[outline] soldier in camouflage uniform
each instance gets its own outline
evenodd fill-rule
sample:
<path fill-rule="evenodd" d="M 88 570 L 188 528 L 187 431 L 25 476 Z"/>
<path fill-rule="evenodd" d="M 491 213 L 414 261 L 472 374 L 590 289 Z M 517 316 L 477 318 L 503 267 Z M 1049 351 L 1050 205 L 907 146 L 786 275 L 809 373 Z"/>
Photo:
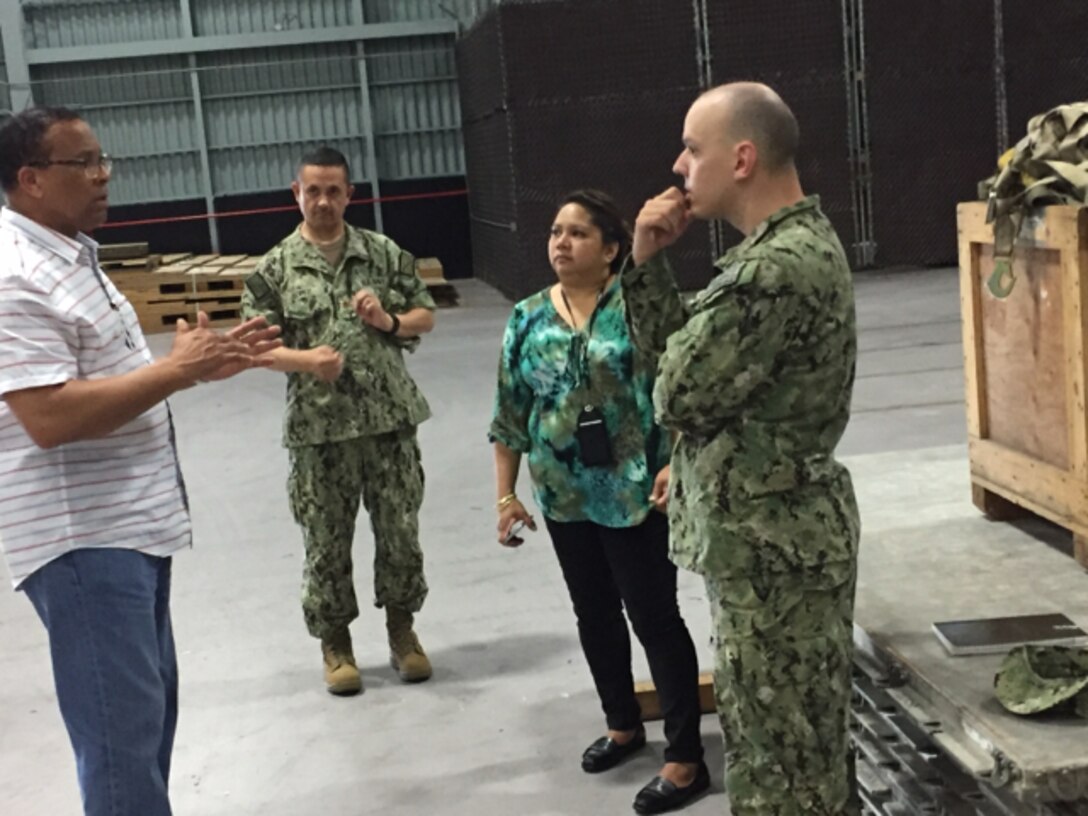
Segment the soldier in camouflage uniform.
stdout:
<path fill-rule="evenodd" d="M 636 222 L 633 261 L 622 277 L 633 338 L 642 349 L 661 353 L 654 393 L 657 420 L 679 436 L 673 452 L 669 503 L 672 560 L 704 576 L 713 617 L 716 645 L 715 689 L 728 758 L 726 784 L 735 816 L 837 816 L 857 812 L 848 735 L 853 608 L 859 521 L 850 475 L 832 455 L 848 420 L 856 353 L 856 331 L 851 276 L 842 247 L 815 197 L 804 197 L 793 162 L 799 134 L 791 111 L 771 89 L 754 83 L 737 83 L 710 90 L 695 102 L 685 120 L 683 150 L 673 170 L 685 178 L 686 193 L 674 188 L 647 202 Z M 716 263 L 717 275 L 690 305 L 682 302 L 662 250 L 677 240 L 695 219 L 725 218 L 747 236 Z"/>
<path fill-rule="evenodd" d="M 353 191 L 345 156 L 330 148 L 322 148 L 302 158 L 293 189 L 304 217 L 303 225 L 269 252 L 247 282 L 242 300 L 244 315 L 262 317 L 283 328 L 284 348 L 275 353 L 274 369 L 288 373 L 284 443 L 290 453 L 289 497 L 293 515 L 303 531 L 306 556 L 302 604 L 307 628 L 322 644 L 326 687 L 333 694 L 356 694 L 362 687 L 347 626 L 359 615 L 353 581 L 351 550 L 360 497 L 368 512 L 375 540 L 374 574 L 376 606 L 385 608 L 392 664 L 405 682 L 429 679 L 432 668 L 413 630 L 413 614 L 421 608 L 427 593 L 417 522 L 425 484 L 415 427 L 431 415 L 427 403 L 406 369 L 402 351 L 416 348 L 420 335 L 433 329 L 435 304 L 415 271 L 414 258 L 384 236 L 346 224 L 342 218 Z"/>

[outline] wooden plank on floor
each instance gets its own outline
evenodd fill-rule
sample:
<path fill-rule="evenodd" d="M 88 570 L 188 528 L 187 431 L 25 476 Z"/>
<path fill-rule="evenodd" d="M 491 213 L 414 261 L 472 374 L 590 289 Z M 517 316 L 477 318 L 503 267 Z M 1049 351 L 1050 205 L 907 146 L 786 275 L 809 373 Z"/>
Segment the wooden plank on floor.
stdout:
<path fill-rule="evenodd" d="M 98 247 L 98 258 L 100 262 L 104 261 L 127 260 L 143 257 L 149 255 L 149 244 L 145 242 L 138 242 L 134 243 L 112 244 L 103 244 Z"/>
<path fill-rule="evenodd" d="M 662 715 L 657 691 L 652 681 L 647 680 L 635 682 L 635 693 L 642 712 L 643 721 L 661 719 Z M 713 677 L 711 673 L 705 672 L 699 675 L 698 682 L 700 705 L 702 713 L 711 713 L 716 710 L 713 685 Z"/>
<path fill-rule="evenodd" d="M 161 264 L 161 256 L 155 254 L 129 259 L 100 261 L 99 265 L 101 269 L 109 273 L 117 272 L 138 271 L 153 271 Z"/>

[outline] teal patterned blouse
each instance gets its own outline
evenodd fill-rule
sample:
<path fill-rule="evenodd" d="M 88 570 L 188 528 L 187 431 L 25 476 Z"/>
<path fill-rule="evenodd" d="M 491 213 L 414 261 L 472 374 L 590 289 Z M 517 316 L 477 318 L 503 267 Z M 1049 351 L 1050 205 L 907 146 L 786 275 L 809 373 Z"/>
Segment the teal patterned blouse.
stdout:
<path fill-rule="evenodd" d="M 628 332 L 622 289 L 617 281 L 602 295 L 591 321 L 580 330 L 573 330 L 557 312 L 546 289 L 516 304 L 507 326 L 500 359 L 495 407 L 489 438 L 527 456 L 535 501 L 545 516 L 557 522 L 589 521 L 619 529 L 639 525 L 651 510 L 649 498 L 656 473 L 669 461 L 668 435 L 654 423 L 652 397 L 655 369 L 654 361 L 633 348 Z M 613 464 L 606 466 L 583 466 L 575 433 L 579 414 L 586 405 L 598 408 L 606 421 L 613 453 Z"/>

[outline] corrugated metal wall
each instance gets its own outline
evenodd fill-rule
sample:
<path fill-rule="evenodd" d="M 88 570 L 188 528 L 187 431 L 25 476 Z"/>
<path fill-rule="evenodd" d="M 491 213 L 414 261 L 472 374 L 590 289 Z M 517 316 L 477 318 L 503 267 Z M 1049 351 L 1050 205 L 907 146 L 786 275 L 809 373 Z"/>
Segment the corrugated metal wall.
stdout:
<path fill-rule="evenodd" d="M 115 61 L 68 63 L 32 67 L 33 94 L 36 104 L 77 106 L 94 128 L 104 149 L 115 157 L 116 164 L 110 197 L 119 203 L 145 203 L 202 197 L 194 106 L 184 57 L 175 56 Z"/>
<path fill-rule="evenodd" d="M 194 32 L 197 36 L 212 35 L 242 34 L 299 29 L 333 28 L 353 23 L 352 8 L 355 0 L 253 0 L 191 0 L 193 15 Z"/>
<path fill-rule="evenodd" d="M 356 178 L 363 177 L 366 142 L 360 111 L 360 83 L 351 43 L 276 49 L 255 49 L 225 54 L 201 55 L 198 60 L 213 186 L 216 195 L 229 195 L 281 188 L 291 176 L 299 154 L 320 141 L 331 144 L 346 154 Z"/>
<path fill-rule="evenodd" d="M 25 41 L 28 48 L 67 47 L 113 44 L 145 40 L 167 39 L 179 37 L 183 34 L 180 6 L 177 0 L 152 0 L 100 2 L 83 0 L 26 0 L 22 3 Z"/>
<path fill-rule="evenodd" d="M 11 105 L 10 90 L 2 39 L 0 39 L 0 117 L 10 111 Z"/>
<path fill-rule="evenodd" d="M 348 156 L 355 180 L 375 181 L 366 177 L 368 147 L 372 138 L 379 180 L 411 180 L 465 174 L 453 48 L 456 19 L 468 24 L 491 0 L 188 0 L 192 21 L 184 19 L 185 0 L 26 0 L 22 7 L 34 101 L 81 109 L 117 162 L 110 198 L 119 205 L 195 198 L 202 199 L 284 189 L 300 153 L 320 142 L 332 143 Z M 281 32 L 312 32 L 312 44 L 187 53 L 181 47 L 190 24 L 194 38 L 238 35 L 273 39 Z M 71 56 L 41 49 L 69 49 L 78 59 L 78 49 L 111 44 L 123 55 L 127 45 L 172 40 L 172 55 L 71 61 Z M 394 23 L 410 27 L 392 36 L 344 42 L 342 28 L 364 24 Z M 413 22 L 421 29 L 426 21 L 448 21 L 448 34 L 410 36 Z M 202 159 L 206 150 L 209 184 L 205 185 Z"/>
<path fill-rule="evenodd" d="M 364 14 L 367 22 L 401 22 L 427 20 L 454 17 L 466 25 L 472 22 L 489 8 L 498 4 L 499 0 L 364 0 Z"/>
<path fill-rule="evenodd" d="M 461 139 L 461 125 L 456 72 L 452 43 L 442 38 L 430 37 L 376 43 L 368 46 L 366 51 L 377 142 L 379 177 L 397 179 L 436 176 L 463 175 L 465 171 Z"/>

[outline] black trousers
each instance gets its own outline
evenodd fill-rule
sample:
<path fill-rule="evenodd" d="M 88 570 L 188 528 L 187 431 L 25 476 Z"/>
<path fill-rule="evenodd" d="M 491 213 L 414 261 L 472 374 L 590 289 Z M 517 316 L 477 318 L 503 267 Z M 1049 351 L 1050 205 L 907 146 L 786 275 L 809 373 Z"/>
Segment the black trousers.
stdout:
<path fill-rule="evenodd" d="M 668 526 L 665 516 L 653 510 L 640 526 L 615 530 L 589 522 L 562 523 L 545 519 L 573 603 L 580 639 L 610 730 L 634 730 L 642 720 L 633 687 L 630 638 L 623 612 L 625 607 L 634 632 L 644 648 L 662 708 L 667 745 L 664 755 L 666 762 L 698 762 L 702 757 L 697 659 L 693 643 L 677 604 L 677 569 L 668 559 Z"/>

